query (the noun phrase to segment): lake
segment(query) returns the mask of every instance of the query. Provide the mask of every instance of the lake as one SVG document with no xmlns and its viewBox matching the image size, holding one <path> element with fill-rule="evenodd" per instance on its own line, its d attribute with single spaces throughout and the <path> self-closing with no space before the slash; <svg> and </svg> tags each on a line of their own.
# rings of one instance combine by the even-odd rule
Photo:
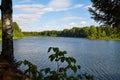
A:
<svg viewBox="0 0 120 80">
<path fill-rule="evenodd" d="M 97 80 L 120 80 L 120 41 L 115 41 L 97 40 L 90 40 L 82 38 L 73 38 L 55 37 L 30 37 L 26 38 L 17 40 L 14 40 L 14 48 L 15 58 L 18 60 L 25 60 L 25 59 L 30 61 L 38 66 L 39 68 L 40 69 L 48 67 L 50 67 L 54 69 L 56 69 L 56 64 L 54 63 L 50 63 L 50 61 L 48 59 L 49 53 L 47 53 L 48 48 L 51 47 L 59 47 L 60 50 L 65 50 L 69 53 L 66 55 L 71 56 L 72 56 L 77 59 L 77 64 L 81 65 L 81 72 L 86 72 L 94 75 L 94 79 Z M 1 46 L 1 41 L 0 43 L 0 48 Z"/>
</svg>

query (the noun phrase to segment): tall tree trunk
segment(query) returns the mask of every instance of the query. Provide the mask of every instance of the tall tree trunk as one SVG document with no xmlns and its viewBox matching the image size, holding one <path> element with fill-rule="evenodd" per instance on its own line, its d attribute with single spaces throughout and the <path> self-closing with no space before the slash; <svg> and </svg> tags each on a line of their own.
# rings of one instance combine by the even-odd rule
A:
<svg viewBox="0 0 120 80">
<path fill-rule="evenodd" d="M 1 20 L 2 18 L 2 51 L 1 55 L 7 60 L 11 62 L 11 60 L 12 62 L 14 58 L 13 57 L 13 36 L 12 21 L 12 0 L 0 0 L 2 1 L 1 6 L 2 16 Z"/>
</svg>

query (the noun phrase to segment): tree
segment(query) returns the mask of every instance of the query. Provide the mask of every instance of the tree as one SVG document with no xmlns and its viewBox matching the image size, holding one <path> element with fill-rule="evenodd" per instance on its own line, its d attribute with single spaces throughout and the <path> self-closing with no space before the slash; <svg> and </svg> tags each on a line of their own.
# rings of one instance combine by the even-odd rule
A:
<svg viewBox="0 0 120 80">
<path fill-rule="evenodd" d="M 12 21 L 12 0 L 2 0 L 1 5 L 1 9 L 2 15 L 1 20 L 2 18 L 2 50 L 1 54 L 4 58 L 10 62 L 13 61 L 13 36 Z"/>
<path fill-rule="evenodd" d="M 104 30 L 101 34 L 102 37 L 106 37 L 106 32 Z"/>
<path fill-rule="evenodd" d="M 96 27 L 94 26 L 90 26 L 89 33 L 90 37 L 94 39 L 96 39 L 97 31 Z"/>
<path fill-rule="evenodd" d="M 96 21 L 104 24 L 105 25 L 109 25 L 114 27 L 118 27 L 117 28 L 120 33 L 120 0 L 91 0 L 92 4 L 93 3 L 91 8 L 89 8 L 89 12 L 92 14 L 92 18 Z"/>
</svg>

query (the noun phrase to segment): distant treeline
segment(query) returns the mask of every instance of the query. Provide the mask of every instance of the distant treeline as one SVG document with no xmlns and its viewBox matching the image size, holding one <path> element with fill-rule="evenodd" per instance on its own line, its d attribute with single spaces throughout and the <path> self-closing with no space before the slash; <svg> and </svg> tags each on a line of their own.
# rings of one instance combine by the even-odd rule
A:
<svg viewBox="0 0 120 80">
<path fill-rule="evenodd" d="M 65 29 L 61 31 L 57 31 L 53 30 L 49 31 L 35 32 L 22 32 L 17 23 L 15 22 L 14 21 L 12 25 L 14 30 L 13 33 L 13 38 L 15 39 L 22 38 L 26 36 L 43 36 L 58 37 L 73 37 L 82 38 L 97 39 L 112 40 L 120 40 L 120 34 L 119 30 L 115 27 L 106 27 L 102 26 L 96 27 L 96 26 L 80 27 L 74 27 L 71 29 Z M 2 37 L 1 19 L 0 22 L 0 41 Z"/>
<path fill-rule="evenodd" d="M 13 31 L 13 37 L 14 39 L 23 38 L 24 36 L 24 35 L 16 22 L 14 22 L 12 23 Z M 2 24 L 0 19 L 0 41 L 2 38 L 2 26 L 1 28 Z"/>
<path fill-rule="evenodd" d="M 71 29 L 65 29 L 62 31 L 56 31 L 54 30 L 50 31 L 36 32 L 24 32 L 22 33 L 26 36 L 43 36 L 58 37 L 72 37 L 83 38 L 96 39 L 113 40 L 111 39 L 116 40 L 120 40 L 120 31 L 119 33 L 116 27 L 112 28 L 114 27 L 108 27 L 100 26 L 98 27 L 92 26 L 88 27 L 81 27 L 83 28 L 78 27 L 74 27 Z"/>
</svg>

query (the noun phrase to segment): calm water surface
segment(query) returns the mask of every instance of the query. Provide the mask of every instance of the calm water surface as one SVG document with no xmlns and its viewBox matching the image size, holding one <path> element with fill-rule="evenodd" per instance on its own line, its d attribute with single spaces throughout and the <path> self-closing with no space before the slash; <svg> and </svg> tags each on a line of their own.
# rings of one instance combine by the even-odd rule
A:
<svg viewBox="0 0 120 80">
<path fill-rule="evenodd" d="M 62 50 L 66 50 L 67 51 L 69 56 L 72 56 L 76 58 L 77 60 L 77 64 L 80 64 L 82 68 L 81 69 L 82 72 L 86 72 L 94 75 L 95 80 L 120 80 L 120 41 L 114 41 L 96 40 L 92 40 L 77 38 L 69 38 L 57 37 L 53 38 L 49 37 L 28 37 L 28 38 L 17 40 L 14 41 L 14 46 L 15 52 L 14 50 L 15 56 L 15 58 L 18 60 L 24 60 L 26 59 L 34 63 L 41 69 L 41 68 L 45 68 L 49 66 L 50 67 L 56 70 L 55 63 L 48 63 L 50 62 L 48 59 L 49 53 L 47 53 L 48 48 L 51 47 L 59 47 L 61 51 Z M 1 44 L 0 46 L 1 48 Z"/>
</svg>

